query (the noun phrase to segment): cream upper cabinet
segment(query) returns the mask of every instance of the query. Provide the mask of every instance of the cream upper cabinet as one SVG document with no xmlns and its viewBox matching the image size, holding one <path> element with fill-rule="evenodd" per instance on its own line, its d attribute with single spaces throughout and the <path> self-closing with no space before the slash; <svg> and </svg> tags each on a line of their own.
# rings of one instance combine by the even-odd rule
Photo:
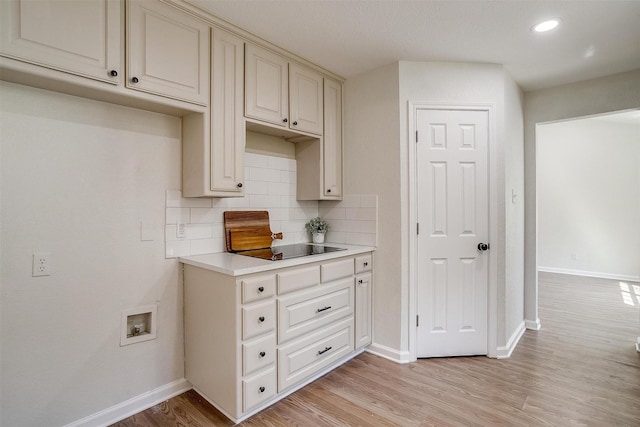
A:
<svg viewBox="0 0 640 427">
<path fill-rule="evenodd" d="M 323 192 L 324 199 L 342 198 L 342 101 L 342 85 L 338 82 L 325 78 L 324 83 L 324 128 L 323 161 L 323 179 L 324 183 Z"/>
<path fill-rule="evenodd" d="M 127 3 L 127 66 L 126 87 L 138 90 L 207 106 L 209 98 L 209 27 L 205 22 L 164 3 L 158 1 L 130 0 Z"/>
<path fill-rule="evenodd" d="M 212 29 L 211 93 L 211 190 L 215 192 L 231 192 L 238 196 L 243 194 L 243 179 L 245 140 L 246 133 L 243 113 L 244 89 L 244 41 L 238 37 L 219 29 Z"/>
<path fill-rule="evenodd" d="M 323 131 L 323 76 L 320 74 L 308 68 L 292 63 L 289 66 L 289 73 L 290 121 L 289 125 L 291 129 L 315 134 L 322 135 Z"/>
<path fill-rule="evenodd" d="M 288 63 L 286 59 L 270 51 L 248 43 L 246 47 L 245 76 L 245 116 L 257 119 L 285 127 L 288 127 L 289 118 L 288 113 L 289 109 L 288 100 Z"/>
<path fill-rule="evenodd" d="M 342 162 L 342 84 L 325 77 L 324 82 L 323 131 L 324 135 L 319 138 L 312 138 L 296 142 L 297 178 L 297 200 L 342 200 L 342 173 L 343 169 Z"/>
<path fill-rule="evenodd" d="M 210 106 L 207 114 L 191 114 L 183 117 L 182 150 L 182 192 L 185 197 L 242 197 L 244 193 L 244 156 L 246 132 L 244 114 L 244 41 L 238 36 L 217 28 L 211 28 L 211 81 Z"/>
<path fill-rule="evenodd" d="M 245 89 L 246 93 L 245 110 L 245 115 L 249 118 L 260 120 L 295 131 L 321 135 L 323 130 L 323 76 L 311 69 L 294 63 L 289 63 L 287 59 L 273 52 L 248 43 L 246 50 L 246 60 Z"/>
<path fill-rule="evenodd" d="M 122 2 L 118 0 L 68 1 L 43 0 L 39 1 L 27 0 L 1 0 L 0 5 L 0 22 L 2 27 L 0 34 L 0 55 L 54 69 L 114 84 L 120 83 L 123 75 L 123 66 L 122 47 L 123 17 Z"/>
</svg>

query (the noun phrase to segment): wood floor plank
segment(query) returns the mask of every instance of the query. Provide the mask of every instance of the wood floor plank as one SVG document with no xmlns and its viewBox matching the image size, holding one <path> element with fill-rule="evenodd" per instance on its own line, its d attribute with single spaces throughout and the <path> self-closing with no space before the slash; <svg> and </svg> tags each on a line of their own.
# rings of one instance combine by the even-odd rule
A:
<svg viewBox="0 0 640 427">
<path fill-rule="evenodd" d="M 324 426 L 500 426 L 640 426 L 640 353 L 635 351 L 635 342 L 640 333 L 640 283 L 543 273 L 539 274 L 539 308 L 542 327 L 541 331 L 526 331 L 510 359 L 500 360 L 478 357 L 421 359 L 414 363 L 402 365 L 365 353 L 240 424 L 249 427 Z M 234 424 L 192 390 L 112 425 L 116 427 L 194 427 L 229 426 Z"/>
</svg>

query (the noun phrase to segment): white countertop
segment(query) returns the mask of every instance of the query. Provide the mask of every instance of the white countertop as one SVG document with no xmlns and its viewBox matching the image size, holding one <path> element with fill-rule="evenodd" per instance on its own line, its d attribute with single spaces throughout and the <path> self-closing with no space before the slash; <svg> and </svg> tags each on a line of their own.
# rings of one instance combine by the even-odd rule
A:
<svg viewBox="0 0 640 427">
<path fill-rule="evenodd" d="M 179 261 L 186 264 L 206 269 L 233 276 L 238 276 L 272 270 L 281 268 L 302 265 L 322 261 L 345 257 L 375 251 L 375 247 L 350 245 L 327 243 L 326 246 L 343 248 L 347 250 L 275 261 L 264 260 L 262 259 L 225 252 L 180 257 Z"/>
</svg>

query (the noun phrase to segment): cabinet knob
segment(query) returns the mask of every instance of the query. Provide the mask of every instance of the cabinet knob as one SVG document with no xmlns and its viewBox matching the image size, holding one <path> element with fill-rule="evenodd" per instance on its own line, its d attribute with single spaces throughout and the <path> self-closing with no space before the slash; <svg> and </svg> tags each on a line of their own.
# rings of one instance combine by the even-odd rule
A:
<svg viewBox="0 0 640 427">
<path fill-rule="evenodd" d="M 265 321 L 265 317 L 264 316 L 260 316 L 258 319 L 261 323 Z"/>
<path fill-rule="evenodd" d="M 331 189 L 327 189 L 327 193 L 331 193 Z"/>
<path fill-rule="evenodd" d="M 287 117 L 286 119 L 285 117 L 282 121 L 284 122 L 282 123 L 287 123 L 288 121 Z"/>
<path fill-rule="evenodd" d="M 260 386 L 262 387 L 259 387 L 259 392 L 261 393 L 265 392 L 266 388 L 264 386 Z"/>
<path fill-rule="evenodd" d="M 112 70 L 109 72 L 110 76 L 115 77 L 119 76 L 118 75 L 118 72 L 116 70 Z"/>
<path fill-rule="evenodd" d="M 363 264 L 365 267 L 368 266 L 368 262 L 364 262 Z"/>
<path fill-rule="evenodd" d="M 264 291 L 264 286 L 263 288 L 262 286 L 258 288 L 258 292 L 261 293 Z"/>
<path fill-rule="evenodd" d="M 237 188 L 242 188 L 243 186 L 243 184 L 242 183 L 238 183 L 237 186 Z"/>
<path fill-rule="evenodd" d="M 359 284 L 363 284 L 363 280 L 361 279 L 359 279 L 358 282 Z"/>
<path fill-rule="evenodd" d="M 297 121 L 295 121 L 291 124 L 294 126 L 297 126 L 298 125 Z"/>
<path fill-rule="evenodd" d="M 264 358 L 266 354 L 266 352 L 262 351 L 259 353 L 260 358 Z"/>
<path fill-rule="evenodd" d="M 136 77 L 132 77 L 131 81 L 134 83 L 138 83 L 139 81 L 140 80 Z"/>
</svg>

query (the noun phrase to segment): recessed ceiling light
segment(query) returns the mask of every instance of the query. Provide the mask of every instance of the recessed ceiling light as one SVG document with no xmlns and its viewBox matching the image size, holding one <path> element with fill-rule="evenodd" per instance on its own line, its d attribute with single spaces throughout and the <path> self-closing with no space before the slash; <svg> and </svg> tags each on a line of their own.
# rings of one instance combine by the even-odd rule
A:
<svg viewBox="0 0 640 427">
<path fill-rule="evenodd" d="M 532 31 L 537 32 L 546 32 L 551 30 L 555 28 L 560 24 L 560 20 L 556 18 L 544 21 L 537 24 L 532 27 Z"/>
</svg>

